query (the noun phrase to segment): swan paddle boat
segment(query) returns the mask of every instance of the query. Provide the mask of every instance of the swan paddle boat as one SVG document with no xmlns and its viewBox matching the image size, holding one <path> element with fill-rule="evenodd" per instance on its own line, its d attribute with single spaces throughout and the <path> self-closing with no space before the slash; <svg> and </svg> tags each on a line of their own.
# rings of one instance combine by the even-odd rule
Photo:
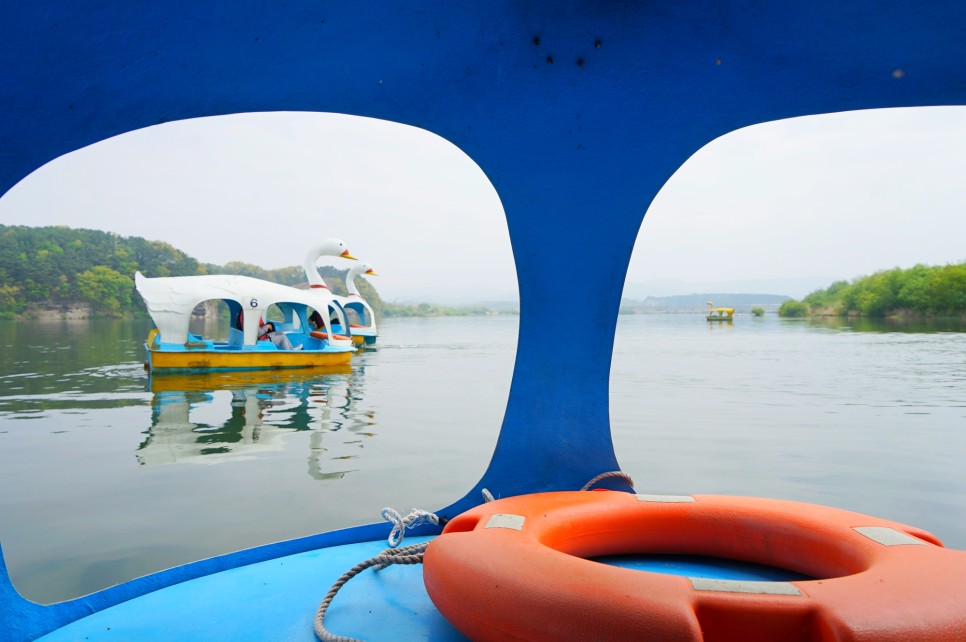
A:
<svg viewBox="0 0 966 642">
<path fill-rule="evenodd" d="M 354 344 L 358 346 L 371 346 L 375 344 L 378 334 L 374 311 L 370 305 L 362 296 L 356 284 L 356 278 L 360 276 L 377 276 L 370 264 L 366 263 L 360 263 L 351 267 L 346 275 L 346 284 L 348 295 L 344 297 L 335 297 L 349 317 L 347 330 L 344 326 L 333 327 L 333 331 L 342 334 L 349 334 L 352 338 Z"/>
<path fill-rule="evenodd" d="M 240 275 L 213 275 L 149 278 L 137 272 L 134 285 L 144 300 L 155 326 L 149 334 L 146 344 L 147 366 L 152 373 L 346 366 L 354 350 L 350 339 L 333 334 L 322 337 L 313 334 L 310 318 L 322 305 L 321 318 L 339 312 L 334 305 L 323 302 L 312 292 Z M 196 306 L 211 300 L 222 300 L 227 306 L 231 322 L 227 340 L 216 340 L 189 332 L 189 323 Z M 283 341 L 259 340 L 260 321 L 268 320 L 269 308 L 282 318 L 270 320 Z"/>
<path fill-rule="evenodd" d="M 733 316 L 735 311 L 734 308 L 720 307 L 714 307 L 713 303 L 709 301 L 707 303 L 709 309 L 706 317 L 707 321 L 722 321 L 729 322 L 733 321 Z"/>
<path fill-rule="evenodd" d="M 372 336 L 372 343 L 375 339 L 375 323 L 371 308 L 360 297 L 354 283 L 355 275 L 371 270 L 369 264 L 355 264 L 347 273 L 345 282 L 350 296 L 344 298 L 332 292 L 318 271 L 317 264 L 322 257 L 337 257 L 356 260 L 346 248 L 344 242 L 338 239 L 328 239 L 308 251 L 303 263 L 303 267 L 310 290 L 319 303 L 319 310 L 326 306 L 331 312 L 326 315 L 314 315 L 309 318 L 315 329 L 311 332 L 312 336 L 324 339 L 330 336 L 336 336 L 342 339 L 350 338 L 355 345 L 363 344 L 367 335 Z M 355 324 L 351 323 L 347 303 L 352 303 L 353 312 L 361 322 Z M 356 297 L 351 296 L 355 288 Z M 366 322 L 367 317 L 372 323 Z M 363 315 L 368 311 L 368 317 Z"/>
<path fill-rule="evenodd" d="M 330 633 L 369 640 L 562 639 L 637 640 L 962 641 L 966 625 L 966 552 L 945 548 L 935 536 L 914 526 L 839 509 L 774 499 L 637 493 L 627 479 L 601 477 L 620 468 L 610 429 L 608 384 L 620 301 L 631 252 L 649 205 L 670 177 L 699 149 L 725 134 L 757 123 L 847 110 L 966 104 L 966 3 L 950 0 L 925 3 L 821 0 L 805 3 L 757 1 L 634 2 L 531 0 L 477 2 L 324 3 L 294 0 L 279 8 L 256 2 L 92 3 L 81 10 L 67 0 L 7 4 L 0 58 L 4 91 L 0 107 L 0 194 L 49 161 L 104 139 L 167 121 L 257 111 L 310 110 L 384 119 L 428 130 L 450 141 L 476 162 L 497 191 L 507 219 L 519 281 L 521 309 L 518 350 L 504 418 L 489 464 L 472 488 L 454 489 L 453 501 L 429 515 L 417 513 L 257 547 L 180 566 L 61 603 L 43 606 L 22 598 L 0 567 L 0 630 L 6 640 L 328 640 Z M 158 279 L 156 293 L 139 277 L 160 332 L 148 345 L 153 357 L 172 355 L 181 366 L 194 367 L 190 354 L 260 354 L 250 325 L 233 347 L 188 346 L 187 317 L 198 301 L 219 297 L 252 319 L 271 301 L 289 302 L 286 331 L 305 343 L 308 299 L 238 281 L 208 280 L 200 299 L 191 280 Z M 623 554 L 694 554 L 777 567 L 792 575 L 740 577 L 724 566 L 718 574 L 631 567 L 600 560 Z M 579 308 L 593 341 L 574 336 L 575 293 L 594 292 L 594 304 Z M 600 260 L 578 262 L 581 248 L 591 248 Z M 964 501 L 956 489 L 940 488 L 936 494 Z M 607 490 L 581 490 L 598 479 Z"/>
</svg>

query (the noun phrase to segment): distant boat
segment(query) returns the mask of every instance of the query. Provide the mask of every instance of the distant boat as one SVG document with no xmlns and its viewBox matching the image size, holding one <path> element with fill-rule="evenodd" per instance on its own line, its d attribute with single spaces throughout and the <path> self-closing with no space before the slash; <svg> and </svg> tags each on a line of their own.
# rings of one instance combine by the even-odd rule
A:
<svg viewBox="0 0 966 642">
<path fill-rule="evenodd" d="M 734 308 L 716 307 L 715 308 L 711 300 L 706 303 L 709 307 L 708 313 L 706 317 L 707 321 L 716 321 L 733 322 Z"/>
<path fill-rule="evenodd" d="M 326 319 L 338 310 L 335 302 L 321 300 L 312 292 L 240 275 L 212 275 L 148 278 L 138 272 L 135 276 L 136 288 L 143 298 L 155 325 L 146 340 L 147 368 L 154 373 L 343 366 L 349 363 L 354 349 L 349 338 L 331 334 L 322 338 L 313 335 L 309 317 L 318 311 Z M 190 333 L 188 328 L 193 309 L 209 300 L 221 300 L 228 306 L 231 322 L 228 339 L 222 341 Z M 282 320 L 272 320 L 282 344 L 293 349 L 281 349 L 273 341 L 259 340 L 260 321 L 267 321 L 267 311 L 272 305 L 282 314 Z"/>
</svg>

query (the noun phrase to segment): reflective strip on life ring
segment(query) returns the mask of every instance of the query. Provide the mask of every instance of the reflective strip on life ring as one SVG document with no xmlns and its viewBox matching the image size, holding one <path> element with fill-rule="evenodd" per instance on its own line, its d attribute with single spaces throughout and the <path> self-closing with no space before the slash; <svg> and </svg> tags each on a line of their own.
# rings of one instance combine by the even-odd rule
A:
<svg viewBox="0 0 966 642">
<path fill-rule="evenodd" d="M 309 333 L 311 337 L 319 339 L 328 339 L 328 334 L 324 332 L 320 331 L 312 331 Z M 347 340 L 351 337 L 337 334 L 334 334 L 333 337 L 336 340 Z"/>
<path fill-rule="evenodd" d="M 945 549 L 932 534 L 909 526 L 839 509 L 788 501 L 726 496 L 663 497 L 603 491 L 546 493 L 507 498 L 481 505 L 451 520 L 441 535 L 430 543 L 424 556 L 424 581 L 429 596 L 446 619 L 472 640 L 826 640 L 962 640 L 966 627 L 966 551 Z M 798 572 L 814 579 L 785 582 L 757 582 L 692 578 L 621 568 L 583 558 L 628 553 L 694 554 L 751 562 Z"/>
</svg>

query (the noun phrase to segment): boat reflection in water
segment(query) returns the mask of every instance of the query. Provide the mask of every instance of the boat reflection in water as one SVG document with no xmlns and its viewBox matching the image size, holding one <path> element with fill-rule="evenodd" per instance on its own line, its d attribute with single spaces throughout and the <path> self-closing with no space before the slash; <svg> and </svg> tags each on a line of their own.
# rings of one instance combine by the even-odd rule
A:
<svg viewBox="0 0 966 642">
<path fill-rule="evenodd" d="M 153 395 L 151 426 L 136 453 L 140 465 L 149 466 L 179 463 L 211 464 L 245 460 L 286 449 L 285 436 L 297 432 L 311 431 L 307 473 L 316 480 L 337 479 L 352 471 L 345 465 L 357 456 L 359 444 L 373 435 L 374 411 L 361 408 L 364 372 L 362 367 L 340 366 L 326 369 L 276 370 L 152 376 L 147 383 Z M 338 430 L 350 433 L 340 440 L 325 437 Z"/>
</svg>

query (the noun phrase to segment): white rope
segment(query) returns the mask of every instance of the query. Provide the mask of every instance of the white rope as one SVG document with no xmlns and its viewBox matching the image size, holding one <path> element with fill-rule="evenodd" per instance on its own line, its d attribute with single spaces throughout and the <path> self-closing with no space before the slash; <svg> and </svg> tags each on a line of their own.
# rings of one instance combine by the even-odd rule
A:
<svg viewBox="0 0 966 642">
<path fill-rule="evenodd" d="M 405 535 L 405 530 L 410 529 L 425 523 L 439 524 L 439 518 L 434 514 L 424 510 L 413 508 L 409 514 L 403 517 L 396 511 L 391 508 L 387 507 L 382 510 L 382 517 L 394 525 L 388 537 L 388 542 L 391 548 L 397 547 L 402 541 Z"/>
<path fill-rule="evenodd" d="M 397 548 L 404 537 L 406 529 L 410 529 L 425 523 L 439 524 L 438 516 L 427 511 L 415 508 L 403 518 L 397 510 L 387 507 L 382 510 L 382 517 L 394 525 L 387 539 L 390 546 L 378 555 L 358 564 L 344 574 L 335 582 L 318 607 L 314 623 L 314 630 L 317 638 L 323 642 L 362 642 L 356 639 L 332 634 L 324 628 L 324 616 L 329 606 L 337 593 L 347 581 L 368 568 L 373 567 L 377 572 L 393 564 L 417 564 L 422 563 L 427 542 Z"/>
<path fill-rule="evenodd" d="M 320 604 L 314 622 L 314 631 L 318 639 L 323 642 L 362 642 L 355 638 L 332 634 L 326 630 L 323 623 L 325 614 L 336 594 L 348 580 L 370 567 L 375 567 L 376 571 L 393 564 L 417 564 L 422 563 L 427 542 L 396 549 L 386 549 L 376 556 L 358 564 L 340 577 L 330 589 Z"/>
<path fill-rule="evenodd" d="M 359 563 L 339 578 L 330 589 L 318 607 L 314 622 L 314 633 L 321 642 L 363 642 L 357 639 L 333 634 L 327 631 L 324 626 L 324 616 L 335 596 L 346 582 L 368 568 L 374 568 L 377 572 L 393 564 L 419 564 L 423 562 L 424 553 L 429 542 L 414 544 L 399 548 L 406 530 L 425 523 L 439 524 L 439 517 L 427 511 L 415 508 L 405 517 L 390 507 L 385 507 L 381 514 L 384 519 L 394 525 L 387 539 L 390 547 L 374 557 Z M 586 483 L 581 490 L 588 490 L 595 484 L 605 478 L 617 477 L 626 480 L 633 488 L 633 480 L 626 474 L 620 471 L 612 471 L 598 475 Z M 494 495 L 484 487 L 482 493 L 485 503 L 494 501 Z"/>
</svg>

